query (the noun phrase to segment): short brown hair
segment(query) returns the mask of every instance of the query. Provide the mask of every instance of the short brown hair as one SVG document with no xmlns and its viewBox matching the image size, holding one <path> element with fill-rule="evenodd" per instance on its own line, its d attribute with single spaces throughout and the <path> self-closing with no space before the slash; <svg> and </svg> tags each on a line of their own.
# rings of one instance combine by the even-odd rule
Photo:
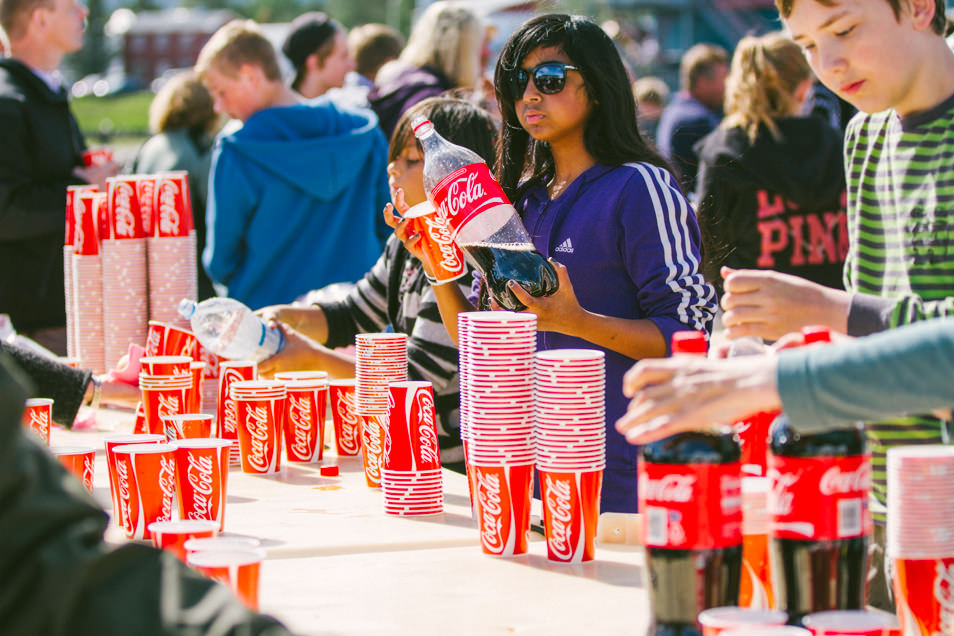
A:
<svg viewBox="0 0 954 636">
<path fill-rule="evenodd" d="M 700 77 L 709 77 L 718 65 L 728 66 L 728 54 L 725 49 L 718 45 L 702 43 L 694 46 L 687 50 L 681 59 L 680 68 L 680 76 L 681 88 L 686 91 L 691 91 Z"/>
<path fill-rule="evenodd" d="M 939 35 L 945 35 L 947 26 L 946 13 L 946 0 L 935 0 L 935 14 L 932 20 L 931 25 L 932 30 Z M 783 18 L 788 18 L 792 13 L 796 0 L 775 0 L 776 7 Z M 903 0 L 885 0 L 891 7 L 895 15 L 896 19 L 900 20 L 901 12 L 901 4 Z M 813 0 L 819 4 L 829 7 L 837 4 L 837 0 Z"/>
<path fill-rule="evenodd" d="M 275 49 L 254 21 L 235 19 L 218 29 L 200 51 L 194 70 L 200 79 L 212 68 L 226 76 L 235 77 L 242 65 L 249 64 L 260 67 L 268 81 L 281 81 L 282 77 Z"/>
<path fill-rule="evenodd" d="M 219 119 L 214 110 L 212 96 L 192 71 L 183 71 L 170 78 L 156 94 L 149 108 L 149 126 L 152 133 L 160 133 L 184 128 L 195 133 L 207 133 L 212 131 L 217 124 Z"/>
<path fill-rule="evenodd" d="M 52 0 L 0 0 L 0 25 L 6 34 L 9 40 L 16 40 L 23 36 L 32 13 L 38 8 L 49 8 L 52 4 Z"/>
<path fill-rule="evenodd" d="M 369 23 L 351 28 L 348 38 L 349 47 L 355 59 L 357 72 L 366 77 L 372 78 L 384 63 L 399 56 L 405 45 L 405 41 L 401 33 L 386 24 Z"/>
<path fill-rule="evenodd" d="M 665 106 L 668 101 L 670 94 L 669 88 L 661 78 L 654 76 L 644 76 L 634 81 L 632 85 L 634 96 L 638 105 L 647 104 L 654 104 L 661 107 Z"/>
</svg>

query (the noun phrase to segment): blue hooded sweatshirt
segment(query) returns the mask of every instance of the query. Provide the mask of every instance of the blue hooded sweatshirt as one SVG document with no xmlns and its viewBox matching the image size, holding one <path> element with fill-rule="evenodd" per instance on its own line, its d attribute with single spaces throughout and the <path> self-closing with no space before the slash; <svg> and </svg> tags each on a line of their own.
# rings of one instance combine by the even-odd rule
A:
<svg viewBox="0 0 954 636">
<path fill-rule="evenodd" d="M 202 259 L 208 273 L 225 294 L 254 308 L 291 301 L 305 292 L 336 282 L 357 281 L 374 264 L 390 231 L 383 220 L 382 209 L 389 199 L 386 171 L 387 145 L 372 111 L 343 109 L 324 98 L 311 103 L 265 109 L 251 116 L 239 131 L 219 137 L 213 153 L 207 212 L 208 240 Z"/>
</svg>

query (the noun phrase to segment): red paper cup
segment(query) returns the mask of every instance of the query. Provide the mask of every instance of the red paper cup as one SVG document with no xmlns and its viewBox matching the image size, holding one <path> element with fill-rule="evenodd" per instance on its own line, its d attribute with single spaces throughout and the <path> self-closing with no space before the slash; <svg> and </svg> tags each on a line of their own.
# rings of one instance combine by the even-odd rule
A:
<svg viewBox="0 0 954 636">
<path fill-rule="evenodd" d="M 50 431 L 52 420 L 52 409 L 54 400 L 46 398 L 30 398 L 25 401 L 25 408 L 22 417 L 22 422 L 25 427 L 32 431 L 34 435 L 46 445 L 49 446 L 50 440 Z"/>
<path fill-rule="evenodd" d="M 150 434 L 148 428 L 145 418 L 145 412 L 142 400 L 137 403 L 133 432 L 135 434 Z"/>
<path fill-rule="evenodd" d="M 811 632 L 805 628 L 785 625 L 787 626 L 765 627 L 749 627 L 735 628 L 723 631 L 720 636 L 811 636 Z"/>
<path fill-rule="evenodd" d="M 143 230 L 145 237 L 151 237 L 153 233 L 155 224 L 155 215 L 154 211 L 155 197 L 155 175 L 136 175 L 137 196 L 139 201 Z"/>
<path fill-rule="evenodd" d="M 145 356 L 186 356 L 194 360 L 198 360 L 198 342 L 190 331 L 165 323 L 157 321 L 149 321 Z"/>
<path fill-rule="evenodd" d="M 510 556 L 527 553 L 533 469 L 532 463 L 518 466 L 472 466 L 474 477 L 474 498 L 476 502 L 481 544 L 484 554 L 499 556 Z"/>
<path fill-rule="evenodd" d="M 384 468 L 391 470 L 433 470 L 441 468 L 436 426 L 436 413 L 431 382 L 405 382 L 393 382 L 389 386 L 389 412 L 386 424 L 384 447 Z"/>
<path fill-rule="evenodd" d="M 258 611 L 258 593 L 260 565 L 267 555 L 263 549 L 193 551 L 187 555 L 186 562 L 209 578 L 220 581 L 228 585 L 240 600 L 252 611 Z"/>
<path fill-rule="evenodd" d="M 207 438 L 181 440 L 176 443 L 175 456 L 177 476 L 177 496 L 180 518 L 187 520 L 208 520 L 216 522 L 218 530 L 223 530 L 227 494 L 227 482 L 231 440 Z"/>
<path fill-rule="evenodd" d="M 543 518 L 548 550 L 548 559 L 555 562 L 576 563 L 593 560 L 594 554 L 602 476 L 602 471 L 582 472 L 553 472 L 540 469 L 539 474 L 543 507 Z"/>
<path fill-rule="evenodd" d="M 82 151 L 82 159 L 85 167 L 89 167 L 103 165 L 113 160 L 113 153 L 111 149 L 107 148 L 99 148 Z"/>
<path fill-rule="evenodd" d="M 164 237 L 187 236 L 194 229 L 193 210 L 192 212 L 188 175 L 185 171 L 170 171 L 156 174 L 154 213 L 156 222 L 153 235 L 157 237 Z"/>
<path fill-rule="evenodd" d="M 356 456 L 361 450 L 361 423 L 356 411 L 355 394 L 355 380 L 350 378 L 345 380 L 333 380 L 329 382 L 329 394 L 330 406 L 332 414 L 337 454 L 339 456 Z"/>
<path fill-rule="evenodd" d="M 51 447 L 50 452 L 54 454 L 65 468 L 80 480 L 89 492 L 93 491 L 95 448 L 86 446 L 64 446 L 60 447 Z"/>
<path fill-rule="evenodd" d="M 209 414 L 200 414 L 188 413 L 162 416 L 166 439 L 170 442 L 180 440 L 211 437 L 213 422 L 213 416 Z"/>
<path fill-rule="evenodd" d="M 697 619 L 702 629 L 703 636 L 715 636 L 723 633 L 727 630 L 739 628 L 761 628 L 779 626 L 785 626 L 788 616 L 786 612 L 779 610 L 758 610 L 742 607 L 728 606 L 707 609 L 701 612 Z"/>
<path fill-rule="evenodd" d="M 802 618 L 802 624 L 816 636 L 889 636 L 890 631 L 898 629 L 898 621 L 893 615 L 880 611 L 858 610 L 837 610 L 809 614 Z"/>
<path fill-rule="evenodd" d="M 152 536 L 153 545 L 158 548 L 167 550 L 173 553 L 182 561 L 186 561 L 186 551 L 183 545 L 189 540 L 195 538 L 207 538 L 214 537 L 218 531 L 218 525 L 214 522 L 206 520 L 177 520 L 175 521 L 159 521 L 151 523 L 148 528 Z"/>
<path fill-rule="evenodd" d="M 282 432 L 284 416 L 284 398 L 273 398 L 263 399 L 242 397 L 234 399 L 238 416 L 238 433 L 242 470 L 247 473 L 274 474 L 280 471 Z"/>
<path fill-rule="evenodd" d="M 113 451 L 116 469 L 120 514 L 127 539 L 150 539 L 148 525 L 154 521 L 167 521 L 172 520 L 176 483 L 174 448 L 171 444 L 135 444 L 116 446 Z"/>
<path fill-rule="evenodd" d="M 366 482 L 369 487 L 381 488 L 381 470 L 383 466 L 383 459 L 387 418 L 386 414 L 373 414 L 371 415 L 361 415 L 361 430 L 363 465 L 365 470 Z"/>
<path fill-rule="evenodd" d="M 121 528 L 124 524 L 121 515 L 118 496 L 115 457 L 112 450 L 117 446 L 135 444 L 152 444 L 166 442 L 165 434 L 130 434 L 107 437 L 104 442 L 113 512 L 113 519 Z"/>
<path fill-rule="evenodd" d="M 892 585 L 902 634 L 906 636 L 929 636 L 954 633 L 954 554 L 950 557 L 938 559 L 892 559 L 893 569 Z"/>
<path fill-rule="evenodd" d="M 249 381 L 257 378 L 257 364 L 249 361 L 223 361 L 218 364 L 218 396 L 216 414 L 217 429 L 215 436 L 225 439 L 235 440 L 231 450 L 231 462 L 234 466 L 239 463 L 240 451 L 238 440 L 238 415 L 235 402 L 230 395 L 231 384 L 238 381 Z"/>
<path fill-rule="evenodd" d="M 323 459 L 323 447 L 326 401 L 328 391 L 324 380 L 299 380 L 287 382 L 286 387 L 285 415 L 284 419 L 285 433 L 286 459 L 291 462 L 310 462 Z"/>
<path fill-rule="evenodd" d="M 191 392 L 187 409 L 189 413 L 197 414 L 202 412 L 203 381 L 205 372 L 206 362 L 193 362 L 189 364 L 192 377 L 192 383 Z"/>
<path fill-rule="evenodd" d="M 165 424 L 162 420 L 164 416 L 185 414 L 192 385 L 191 376 L 154 376 L 148 381 L 140 374 L 140 385 L 145 421 L 148 432 L 152 434 L 165 434 Z"/>
<path fill-rule="evenodd" d="M 162 355 L 158 356 L 145 356 L 140 359 L 142 375 L 163 376 L 187 376 L 191 374 L 190 366 L 193 361 L 192 357 L 181 355 Z"/>
<path fill-rule="evenodd" d="M 449 224 L 438 216 L 434 207 L 428 200 L 410 208 L 403 216 L 409 220 L 409 234 L 418 233 L 421 237 L 421 247 L 433 269 L 434 278 L 443 282 L 455 280 L 465 275 L 466 271 L 466 265 L 463 254 L 453 238 L 453 231 Z"/>
</svg>

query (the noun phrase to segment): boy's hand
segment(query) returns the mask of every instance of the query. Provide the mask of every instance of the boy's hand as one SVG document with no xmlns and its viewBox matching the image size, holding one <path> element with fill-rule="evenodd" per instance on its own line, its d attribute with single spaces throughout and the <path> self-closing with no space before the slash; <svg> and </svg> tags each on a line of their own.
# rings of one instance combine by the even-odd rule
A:
<svg viewBox="0 0 954 636">
<path fill-rule="evenodd" d="M 826 287 L 795 276 L 767 270 L 735 270 L 723 266 L 722 271 L 725 293 L 720 304 L 724 310 L 723 321 L 728 339 L 746 336 L 762 337 L 768 340 L 777 340 L 787 333 L 799 331 L 804 326 L 821 324 L 828 325 L 834 331 L 845 333 L 847 329 L 847 319 L 851 296 L 846 292 Z"/>
<path fill-rule="evenodd" d="M 106 178 L 114 176 L 120 172 L 120 166 L 111 160 L 102 164 L 86 167 L 78 167 L 74 169 L 74 174 L 83 179 L 92 185 L 96 185 L 104 193 L 107 189 Z"/>
</svg>

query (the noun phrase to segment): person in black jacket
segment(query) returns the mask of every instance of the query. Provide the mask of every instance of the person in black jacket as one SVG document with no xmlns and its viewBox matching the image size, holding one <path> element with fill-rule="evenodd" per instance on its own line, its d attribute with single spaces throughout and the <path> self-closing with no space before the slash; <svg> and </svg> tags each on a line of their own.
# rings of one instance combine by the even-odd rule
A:
<svg viewBox="0 0 954 636">
<path fill-rule="evenodd" d="M 9 57 L 0 59 L 0 128 L 3 132 L 0 147 L 0 313 L 9 314 L 17 330 L 60 355 L 66 354 L 63 255 L 66 187 L 71 184 L 92 183 L 104 187 L 106 178 L 119 170 L 113 162 L 85 169 L 81 158 L 86 144 L 70 111 L 66 93 L 56 72 L 64 55 L 81 49 L 87 10 L 78 0 L 0 0 L 0 25 L 8 36 Z"/>
<path fill-rule="evenodd" d="M 720 267 L 770 269 L 803 277 L 830 287 L 842 288 L 842 270 L 848 244 L 845 205 L 845 186 L 841 134 L 819 117 L 799 115 L 814 77 L 799 46 L 778 32 L 758 37 L 744 37 L 737 46 L 727 80 L 725 121 L 697 145 L 700 162 L 696 209 L 703 238 L 706 277 L 720 288 Z"/>
</svg>

